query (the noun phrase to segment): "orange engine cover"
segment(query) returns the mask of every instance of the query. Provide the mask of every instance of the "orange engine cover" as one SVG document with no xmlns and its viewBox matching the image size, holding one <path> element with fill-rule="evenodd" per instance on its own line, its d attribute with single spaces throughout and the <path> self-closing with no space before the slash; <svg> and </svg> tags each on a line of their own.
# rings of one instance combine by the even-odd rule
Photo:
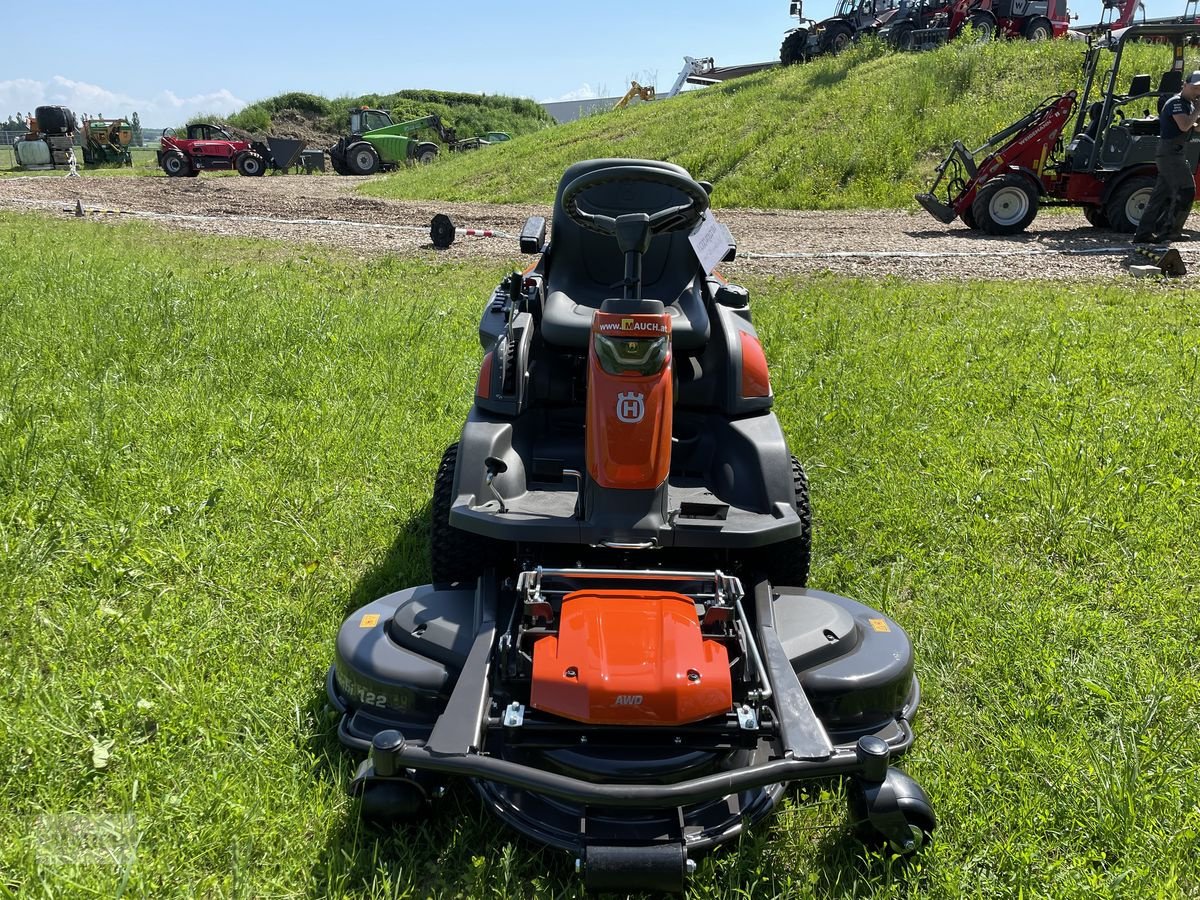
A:
<svg viewBox="0 0 1200 900">
<path fill-rule="evenodd" d="M 720 642 L 703 638 L 693 601 L 674 592 L 602 590 L 573 592 L 563 600 L 558 635 L 541 638 L 534 644 L 531 707 L 585 723 L 624 725 L 678 725 L 702 720 L 732 709 L 732 690 L 727 651 Z"/>
</svg>

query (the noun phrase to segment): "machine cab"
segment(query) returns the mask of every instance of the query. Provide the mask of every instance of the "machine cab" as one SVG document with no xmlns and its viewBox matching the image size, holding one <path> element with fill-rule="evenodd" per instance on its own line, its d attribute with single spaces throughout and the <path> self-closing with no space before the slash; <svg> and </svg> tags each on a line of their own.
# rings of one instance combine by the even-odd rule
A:
<svg viewBox="0 0 1200 900">
<path fill-rule="evenodd" d="M 194 123 L 187 126 L 187 139 L 194 141 L 233 141 L 231 135 L 219 126 L 205 123 Z"/>
<path fill-rule="evenodd" d="M 352 134 L 363 134 L 390 126 L 394 123 L 387 112 L 381 110 L 371 109 L 364 107 L 350 111 L 350 130 Z"/>
</svg>

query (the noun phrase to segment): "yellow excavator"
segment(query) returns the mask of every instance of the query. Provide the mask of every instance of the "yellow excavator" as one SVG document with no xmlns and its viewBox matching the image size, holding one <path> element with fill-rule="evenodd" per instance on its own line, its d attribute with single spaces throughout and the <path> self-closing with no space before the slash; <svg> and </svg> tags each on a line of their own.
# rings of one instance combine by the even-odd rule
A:
<svg viewBox="0 0 1200 900">
<path fill-rule="evenodd" d="M 636 81 L 632 81 L 630 88 L 624 96 L 615 104 L 614 109 L 624 109 L 636 97 L 643 101 L 653 101 L 656 96 L 656 92 L 653 86 L 644 87 Z"/>
</svg>

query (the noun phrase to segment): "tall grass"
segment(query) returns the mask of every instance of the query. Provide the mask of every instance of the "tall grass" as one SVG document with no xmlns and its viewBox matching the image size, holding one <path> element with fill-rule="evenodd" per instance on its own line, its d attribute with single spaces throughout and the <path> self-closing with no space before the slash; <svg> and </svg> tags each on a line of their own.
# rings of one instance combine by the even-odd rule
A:
<svg viewBox="0 0 1200 900">
<path fill-rule="evenodd" d="M 725 206 L 813 209 L 909 206 L 953 141 L 960 138 L 973 147 L 1026 113 L 1044 98 L 1079 86 L 1083 45 L 1064 41 L 1040 43 L 1005 41 L 982 45 L 961 40 L 925 54 L 895 54 L 870 41 L 842 55 L 783 70 L 772 70 L 657 102 L 595 116 L 524 138 L 477 156 L 441 160 L 433 167 L 403 172 L 362 189 L 375 196 L 505 202 L 550 202 L 563 169 L 579 159 L 612 156 L 673 160 L 716 186 L 715 203 Z M 1137 47 L 1124 78 L 1136 71 L 1159 73 L 1170 66 L 1166 48 Z"/>
<path fill-rule="evenodd" d="M 322 686 L 339 621 L 367 598 L 429 577 L 425 524 L 433 470 L 470 404 L 478 361 L 477 315 L 503 267 L 428 258 L 365 260 L 261 242 L 208 239 L 128 226 L 0 215 L 0 609 L 0 884 L 4 893 L 40 896 L 582 897 L 568 856 L 522 843 L 488 817 L 467 785 L 457 785 L 423 824 L 395 833 L 362 826 L 343 790 L 354 763 L 337 745 Z M 1200 318 L 1185 291 L 1128 284 L 920 284 L 827 277 L 752 282 L 754 313 L 772 365 L 777 414 L 812 479 L 816 514 L 814 586 L 856 596 L 896 617 L 914 637 L 923 692 L 918 741 L 903 765 L 928 788 L 942 820 L 935 844 L 909 865 L 865 852 L 849 833 L 836 783 L 793 793 L 776 819 L 700 865 L 694 897 L 1195 897 L 1200 874 L 1200 652 L 1196 651 L 1200 379 Z"/>
</svg>

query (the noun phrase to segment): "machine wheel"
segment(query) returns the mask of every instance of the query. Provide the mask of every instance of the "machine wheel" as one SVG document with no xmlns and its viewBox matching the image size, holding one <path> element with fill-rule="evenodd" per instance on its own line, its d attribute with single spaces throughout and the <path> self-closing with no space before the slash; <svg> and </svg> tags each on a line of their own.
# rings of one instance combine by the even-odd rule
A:
<svg viewBox="0 0 1200 900">
<path fill-rule="evenodd" d="M 853 31 L 845 25 L 833 25 L 826 30 L 822 44 L 824 51 L 829 53 L 838 54 L 846 50 L 853 42 Z"/>
<path fill-rule="evenodd" d="M 502 543 L 456 528 L 449 524 L 449 512 L 454 499 L 453 488 L 459 445 L 456 441 L 446 449 L 436 474 L 431 510 L 430 551 L 432 580 L 434 584 L 468 581 L 474 581 L 487 569 L 502 561 Z"/>
<path fill-rule="evenodd" d="M 914 24 L 907 22 L 902 22 L 894 26 L 891 30 L 889 38 L 893 46 L 896 50 L 907 52 L 914 48 Z"/>
<path fill-rule="evenodd" d="M 773 585 L 784 585 L 796 587 L 806 587 L 811 563 L 812 547 L 812 515 L 807 476 L 801 463 L 794 455 L 791 460 L 796 510 L 802 524 L 801 534 L 786 541 L 765 547 L 758 551 L 752 561 L 766 575 Z"/>
<path fill-rule="evenodd" d="M 874 847 L 886 847 L 901 855 L 909 855 L 916 852 L 930 841 L 936 825 L 936 817 L 928 797 L 920 786 L 909 776 L 895 768 L 889 768 L 883 782 L 875 783 L 855 778 L 848 786 L 848 805 L 856 836 L 866 845 Z"/>
<path fill-rule="evenodd" d="M 1089 224 L 1097 228 L 1106 229 L 1111 228 L 1109 220 L 1105 211 L 1101 206 L 1095 205 L 1090 205 L 1083 208 L 1084 215 Z"/>
<path fill-rule="evenodd" d="M 1135 233 L 1138 227 L 1155 183 L 1155 178 L 1148 176 L 1136 176 L 1127 179 L 1114 190 L 1105 205 L 1105 211 L 1110 227 L 1114 230 L 1125 233 Z"/>
<path fill-rule="evenodd" d="M 976 230 L 979 228 L 972 209 L 968 207 L 961 213 L 960 217 L 965 225 L 972 230 Z"/>
<path fill-rule="evenodd" d="M 969 24 L 976 33 L 977 42 L 984 43 L 991 41 L 995 35 L 996 27 L 996 22 L 991 16 L 985 13 L 977 13 L 970 18 Z"/>
<path fill-rule="evenodd" d="M 249 177 L 260 176 L 265 173 L 265 162 L 259 154 L 252 151 L 246 151 L 238 156 L 235 162 L 235 167 L 240 175 Z"/>
<path fill-rule="evenodd" d="M 1011 235 L 1024 231 L 1036 216 L 1038 209 L 1038 192 L 1028 178 L 1015 172 L 1011 172 L 988 180 L 978 192 L 972 206 L 972 214 L 980 230 L 993 235 Z"/>
<path fill-rule="evenodd" d="M 808 32 L 804 28 L 789 32 L 782 43 L 780 51 L 780 61 L 782 65 L 787 66 L 803 62 L 807 60 L 806 54 L 808 41 Z"/>
<path fill-rule="evenodd" d="M 184 155 L 176 151 L 163 154 L 161 166 L 168 176 L 175 177 L 184 176 L 192 174 L 191 169 Z"/>
<path fill-rule="evenodd" d="M 371 779 L 362 784 L 359 811 L 363 819 L 380 826 L 394 826 L 414 821 L 422 811 L 426 803 L 426 793 L 414 782 L 407 779 Z"/>
<path fill-rule="evenodd" d="M 1042 18 L 1035 18 L 1028 23 L 1024 30 L 1024 35 L 1027 40 L 1034 41 L 1045 41 L 1053 38 L 1053 27 L 1049 20 Z"/>
<path fill-rule="evenodd" d="M 381 164 L 378 154 L 374 147 L 365 141 L 361 141 L 350 146 L 346 153 L 346 166 L 351 174 L 361 176 L 371 175 L 379 171 Z"/>
<path fill-rule="evenodd" d="M 428 149 L 421 152 L 417 158 L 417 162 L 422 165 L 426 165 L 430 164 L 436 160 L 437 156 L 436 150 Z"/>
</svg>

